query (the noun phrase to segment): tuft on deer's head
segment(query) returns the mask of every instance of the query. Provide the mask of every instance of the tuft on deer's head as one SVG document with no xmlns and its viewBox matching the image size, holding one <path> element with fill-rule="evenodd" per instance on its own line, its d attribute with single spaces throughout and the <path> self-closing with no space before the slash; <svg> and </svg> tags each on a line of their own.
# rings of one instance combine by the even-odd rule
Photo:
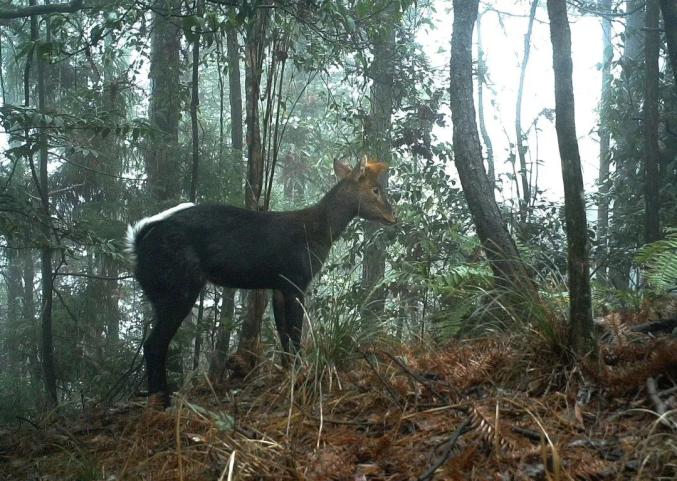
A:
<svg viewBox="0 0 677 481">
<path fill-rule="evenodd" d="M 282 212 L 259 212 L 218 204 L 183 204 L 138 222 L 128 232 L 129 249 L 136 262 L 135 275 L 154 309 L 156 323 L 144 344 L 144 356 L 146 360 L 149 394 L 161 394 L 166 405 L 169 400 L 165 366 L 169 343 L 184 319 L 190 312 L 205 282 L 233 288 L 273 290 L 273 312 L 283 351 L 294 353 L 300 350 L 304 308 L 304 293 L 315 275 L 319 272 L 333 242 L 355 216 L 392 225 L 396 222 L 394 211 L 386 196 L 382 179 L 387 167 L 384 163 L 368 161 L 365 156 L 353 169 L 338 161 L 334 162 L 334 170 L 340 180 L 318 203 L 301 210 Z"/>
</svg>

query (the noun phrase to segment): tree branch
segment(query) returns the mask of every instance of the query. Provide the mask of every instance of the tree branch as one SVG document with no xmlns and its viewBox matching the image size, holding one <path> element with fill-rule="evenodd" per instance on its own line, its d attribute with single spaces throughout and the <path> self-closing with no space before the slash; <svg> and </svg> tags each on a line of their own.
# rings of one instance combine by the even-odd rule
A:
<svg viewBox="0 0 677 481">
<path fill-rule="evenodd" d="M 16 8 L 0 8 L 0 19 L 11 19 L 27 17 L 35 15 L 58 13 L 72 13 L 78 11 L 83 8 L 83 0 L 72 0 L 71 2 L 65 3 L 43 5 L 39 5 Z"/>
</svg>

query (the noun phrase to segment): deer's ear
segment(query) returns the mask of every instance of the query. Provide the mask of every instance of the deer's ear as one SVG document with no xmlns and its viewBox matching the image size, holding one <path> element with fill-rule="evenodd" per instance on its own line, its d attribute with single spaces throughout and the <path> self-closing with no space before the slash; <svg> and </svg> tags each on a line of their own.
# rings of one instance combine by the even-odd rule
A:
<svg viewBox="0 0 677 481">
<path fill-rule="evenodd" d="M 334 167 L 334 171 L 337 177 L 341 180 L 345 178 L 351 174 L 352 170 L 351 168 L 338 160 L 334 160 L 333 167 Z"/>
</svg>

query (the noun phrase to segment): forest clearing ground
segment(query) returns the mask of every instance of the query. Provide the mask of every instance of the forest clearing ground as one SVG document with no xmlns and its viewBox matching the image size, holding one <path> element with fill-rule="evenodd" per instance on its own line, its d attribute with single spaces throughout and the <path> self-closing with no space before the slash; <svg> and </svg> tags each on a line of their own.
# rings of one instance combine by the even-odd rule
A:
<svg viewBox="0 0 677 481">
<path fill-rule="evenodd" d="M 315 366 L 303 365 L 290 374 L 268 361 L 243 383 L 213 387 L 206 381 L 174 397 L 172 409 L 161 411 L 149 408 L 143 402 L 89 409 L 79 417 L 47 419 L 40 428 L 29 426 L 0 433 L 0 480 L 212 480 L 247 479 L 286 480 L 528 480 L 675 479 L 677 475 L 677 422 L 674 381 L 677 370 L 677 341 L 668 337 L 656 339 L 645 335 L 622 339 L 620 333 L 601 347 L 598 361 L 587 361 L 565 368 L 542 345 L 504 336 L 453 343 L 435 350 L 415 348 L 370 349 L 348 369 L 315 371 Z M 667 412 L 658 420 L 656 397 Z"/>
</svg>

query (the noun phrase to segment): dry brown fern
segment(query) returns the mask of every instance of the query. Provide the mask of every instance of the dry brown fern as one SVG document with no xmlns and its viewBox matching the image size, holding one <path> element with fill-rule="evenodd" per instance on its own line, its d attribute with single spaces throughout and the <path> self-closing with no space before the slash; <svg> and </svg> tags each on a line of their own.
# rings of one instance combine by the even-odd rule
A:
<svg viewBox="0 0 677 481">
<path fill-rule="evenodd" d="M 484 407 L 474 405 L 470 407 L 469 414 L 471 423 L 470 425 L 480 436 L 483 441 L 495 449 L 498 448 L 502 453 L 511 455 L 519 450 L 516 444 L 502 433 L 501 422 L 496 423 L 496 417 L 486 414 Z"/>
</svg>

